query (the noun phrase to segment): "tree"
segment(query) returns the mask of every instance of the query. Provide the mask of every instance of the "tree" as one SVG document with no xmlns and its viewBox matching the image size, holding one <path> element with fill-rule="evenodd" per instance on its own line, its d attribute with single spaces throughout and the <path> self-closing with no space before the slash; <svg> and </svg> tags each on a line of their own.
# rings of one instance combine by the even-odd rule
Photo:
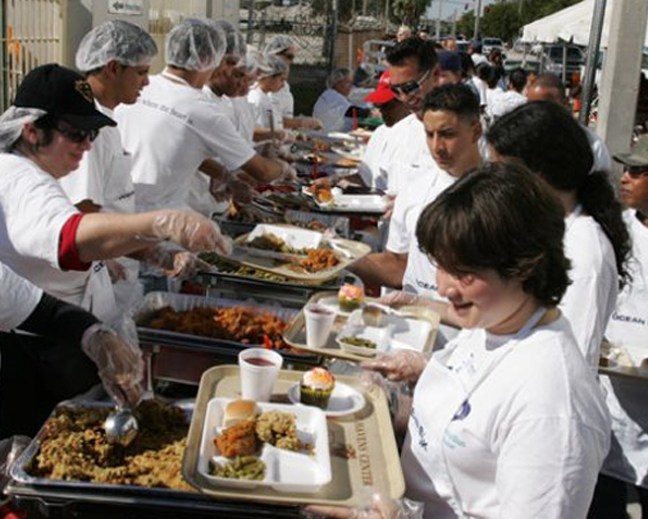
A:
<svg viewBox="0 0 648 519">
<path fill-rule="evenodd" d="M 401 23 L 416 27 L 418 23 L 419 18 L 423 15 L 426 9 L 431 2 L 431 0 L 392 0 L 392 7 L 394 15 L 400 19 Z"/>
</svg>

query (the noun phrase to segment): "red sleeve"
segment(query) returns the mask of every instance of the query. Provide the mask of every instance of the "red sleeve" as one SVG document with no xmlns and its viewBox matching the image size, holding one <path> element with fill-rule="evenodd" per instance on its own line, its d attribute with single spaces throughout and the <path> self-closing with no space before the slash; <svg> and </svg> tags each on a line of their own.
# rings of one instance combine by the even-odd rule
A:
<svg viewBox="0 0 648 519">
<path fill-rule="evenodd" d="M 58 255 L 59 267 L 63 270 L 87 271 L 90 267 L 92 262 L 85 263 L 81 261 L 76 243 L 76 235 L 79 224 L 84 215 L 80 212 L 71 216 L 64 224 L 60 234 Z"/>
</svg>

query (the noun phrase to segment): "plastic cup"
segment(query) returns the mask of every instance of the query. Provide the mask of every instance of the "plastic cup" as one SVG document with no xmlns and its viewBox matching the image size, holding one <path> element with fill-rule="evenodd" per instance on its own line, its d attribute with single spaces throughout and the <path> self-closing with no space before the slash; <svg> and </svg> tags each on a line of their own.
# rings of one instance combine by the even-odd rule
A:
<svg viewBox="0 0 648 519">
<path fill-rule="evenodd" d="M 241 389 L 242 398 L 259 402 L 268 402 L 272 394 L 273 388 L 279 372 L 283 363 L 283 357 L 275 351 L 261 348 L 247 348 L 239 353 L 238 357 L 238 361 L 240 369 Z"/>
<path fill-rule="evenodd" d="M 304 308 L 306 331 L 306 343 L 309 348 L 319 348 L 325 346 L 333 326 L 337 314 L 332 310 L 316 303 L 307 305 Z"/>
</svg>

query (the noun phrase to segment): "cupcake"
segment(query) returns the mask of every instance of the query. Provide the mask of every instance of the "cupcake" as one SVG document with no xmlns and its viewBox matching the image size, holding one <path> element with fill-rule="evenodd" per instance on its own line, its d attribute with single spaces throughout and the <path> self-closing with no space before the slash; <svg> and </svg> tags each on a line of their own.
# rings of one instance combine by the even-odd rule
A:
<svg viewBox="0 0 648 519">
<path fill-rule="evenodd" d="M 341 310 L 348 312 L 359 308 L 364 299 L 364 290 L 362 287 L 351 284 L 344 284 L 340 289 L 338 293 L 338 302 Z"/>
<path fill-rule="evenodd" d="M 326 368 L 317 367 L 305 372 L 301 379 L 300 388 L 300 401 L 304 404 L 318 407 L 322 409 L 326 409 L 335 385 L 335 378 Z"/>
</svg>

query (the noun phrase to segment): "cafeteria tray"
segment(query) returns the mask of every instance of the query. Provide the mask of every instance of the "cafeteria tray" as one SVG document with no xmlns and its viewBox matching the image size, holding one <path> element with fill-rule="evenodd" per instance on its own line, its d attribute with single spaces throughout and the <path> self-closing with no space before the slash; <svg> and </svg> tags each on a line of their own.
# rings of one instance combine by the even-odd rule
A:
<svg viewBox="0 0 648 519">
<path fill-rule="evenodd" d="M 283 335 L 285 341 L 293 348 L 304 351 L 308 351 L 314 354 L 357 362 L 367 360 L 368 356 L 358 354 L 343 350 L 336 339 L 338 335 L 344 328 L 350 315 L 346 313 L 339 313 L 336 317 L 332 330 L 325 345 L 319 348 L 309 348 L 306 344 L 305 318 L 302 310 L 288 323 Z M 440 318 L 438 314 L 429 308 L 421 305 L 411 305 L 398 308 L 399 312 L 409 319 L 430 323 L 430 329 L 425 341 L 420 347 L 419 351 L 430 354 L 433 348 L 440 322 Z M 318 303 L 327 298 L 336 298 L 336 292 L 319 292 L 310 298 L 309 303 Z"/>
<path fill-rule="evenodd" d="M 34 517 L 115 517 L 122 514 L 126 517 L 159 517 L 181 517 L 185 518 L 214 516 L 233 517 L 299 517 L 299 509 L 295 507 L 275 506 L 253 507 L 250 503 L 220 502 L 193 490 L 180 490 L 128 485 L 57 480 L 29 475 L 29 467 L 39 450 L 44 433 L 42 428 L 17 458 L 10 470 L 11 480 L 4 490 L 20 507 L 35 513 Z M 58 406 L 77 407 L 113 407 L 112 402 L 78 400 L 63 402 Z M 187 414 L 188 422 L 195 409 L 195 400 L 180 400 L 173 402 Z"/>
<path fill-rule="evenodd" d="M 634 364 L 630 355 L 626 349 L 619 345 L 612 344 L 605 339 L 601 346 L 601 352 L 598 373 L 604 375 L 648 381 L 648 367 L 638 366 Z"/>
<path fill-rule="evenodd" d="M 240 248 L 235 248 L 231 255 L 226 257 L 230 261 L 248 267 L 266 271 L 280 276 L 299 281 L 305 284 L 316 285 L 339 277 L 342 271 L 354 262 L 368 254 L 371 249 L 369 245 L 355 241 L 343 239 L 335 239 L 330 241 L 338 251 L 337 255 L 339 262 L 336 266 L 313 273 L 293 270 L 284 263 L 279 263 L 271 258 L 264 258 L 248 254 Z M 237 241 L 245 241 L 245 235 L 238 237 Z"/>
<path fill-rule="evenodd" d="M 168 305 L 176 311 L 184 311 L 207 306 L 230 307 L 239 306 L 270 313 L 287 322 L 296 314 L 296 310 L 292 308 L 286 308 L 276 305 L 262 305 L 252 301 L 245 301 L 180 294 L 165 292 L 149 292 L 144 298 L 131 312 L 137 328 L 140 341 L 144 343 L 173 346 L 214 353 L 219 353 L 223 356 L 230 359 L 236 357 L 241 349 L 253 346 L 263 346 L 258 344 L 249 344 L 231 340 L 219 339 L 147 327 L 146 322 L 154 312 Z M 282 355 L 291 360 L 304 360 L 310 356 L 299 352 L 281 351 Z"/>
<path fill-rule="evenodd" d="M 386 398 L 381 389 L 376 386 L 365 389 L 357 378 L 339 375 L 336 379 L 364 393 L 366 405 L 355 413 L 347 416 L 327 419 L 327 424 L 331 457 L 332 480 L 319 491 L 311 494 L 286 493 L 266 488 L 257 488 L 252 492 L 248 489 L 236 489 L 219 486 L 210 481 L 198 471 L 199 452 L 208 402 L 215 397 L 225 397 L 236 398 L 240 396 L 239 366 L 217 366 L 205 372 L 201 380 L 182 466 L 184 480 L 204 492 L 216 498 L 241 500 L 279 504 L 316 504 L 353 507 L 366 504 L 366 486 L 392 499 L 399 499 L 406 490 Z M 301 380 L 301 372 L 281 370 L 275 385 L 271 401 L 285 403 L 289 401 L 287 395 L 288 390 Z"/>
</svg>

